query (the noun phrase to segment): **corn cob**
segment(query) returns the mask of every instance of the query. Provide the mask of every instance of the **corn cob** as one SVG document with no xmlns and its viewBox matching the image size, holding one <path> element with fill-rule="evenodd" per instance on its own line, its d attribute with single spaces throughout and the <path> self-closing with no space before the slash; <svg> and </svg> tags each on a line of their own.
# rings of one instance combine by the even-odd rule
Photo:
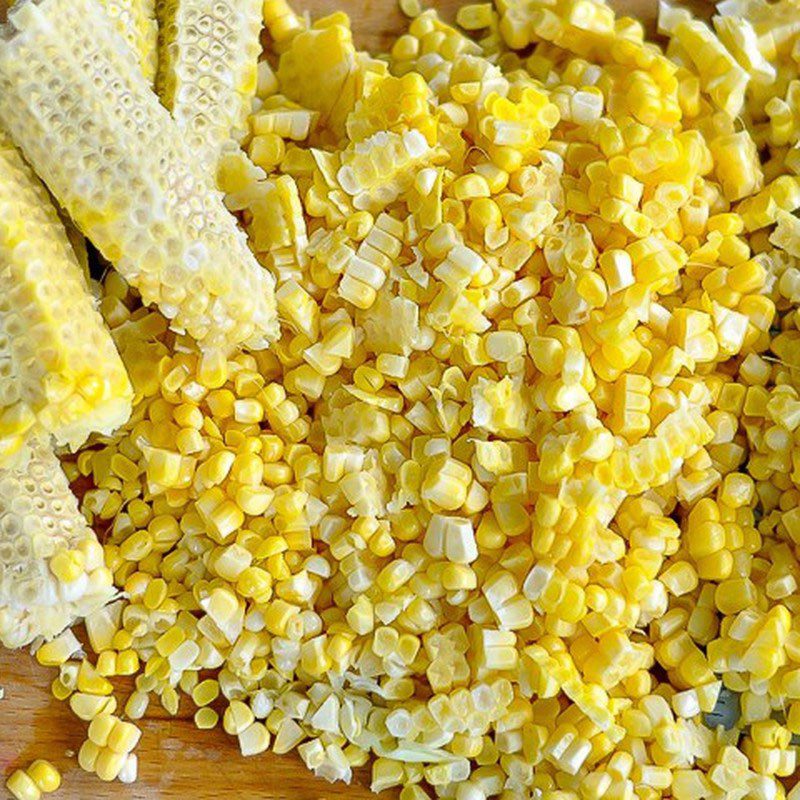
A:
<svg viewBox="0 0 800 800">
<path fill-rule="evenodd" d="M 112 591 L 112 575 L 104 565 L 102 548 L 80 512 L 57 458 L 45 443 L 38 442 L 27 448 L 23 466 L 0 470 L 0 643 L 7 647 L 21 647 L 39 637 L 51 638 L 77 619 L 97 610 L 110 598 Z"/>
<path fill-rule="evenodd" d="M 158 28 L 155 16 L 155 0 L 100 0 L 108 15 L 114 22 L 117 28 L 121 32 L 132 51 L 137 55 L 142 72 L 147 81 L 152 83 L 156 75 L 157 59 L 157 46 Z"/>
<path fill-rule="evenodd" d="M 15 147 L 0 132 L 0 464 L 20 449 L 31 427 L 54 435 L 59 444 L 78 448 L 94 430 L 108 435 L 129 418 L 133 393 L 128 377 L 111 337 L 93 303 L 80 266 L 55 209 L 45 189 Z"/>
<path fill-rule="evenodd" d="M 157 303 L 175 330 L 188 332 L 203 348 L 229 348 L 242 344 L 261 350 L 278 334 L 272 279 L 258 264 L 247 247 L 246 238 L 197 164 L 176 124 L 145 82 L 135 58 L 96 0 L 32 0 L 17 6 L 9 15 L 10 23 L 0 37 L 0 120 L 34 168 L 91 241 L 141 294 L 145 303 Z"/>
<path fill-rule="evenodd" d="M 262 3 L 257 0 L 157 0 L 156 9 L 159 26 L 159 67 L 156 84 L 158 94 L 177 122 L 184 129 L 186 138 L 196 157 L 205 164 L 215 166 L 221 147 L 232 138 L 239 142 L 247 132 L 247 122 L 257 83 L 257 66 L 260 49 L 259 39 L 262 23 Z"/>
</svg>

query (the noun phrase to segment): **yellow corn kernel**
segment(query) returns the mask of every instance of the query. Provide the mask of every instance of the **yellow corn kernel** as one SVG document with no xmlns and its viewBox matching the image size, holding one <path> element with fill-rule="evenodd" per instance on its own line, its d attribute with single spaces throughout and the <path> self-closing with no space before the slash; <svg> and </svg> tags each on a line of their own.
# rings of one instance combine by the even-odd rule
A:
<svg viewBox="0 0 800 800">
<path fill-rule="evenodd" d="M 59 666 L 64 663 L 75 653 L 81 649 L 80 643 L 70 629 L 54 639 L 41 645 L 36 652 L 37 661 L 44 666 Z"/>
<path fill-rule="evenodd" d="M 130 719 L 134 720 L 141 719 L 146 712 L 149 702 L 149 697 L 145 692 L 133 691 L 125 704 L 125 713 Z"/>
<path fill-rule="evenodd" d="M 106 713 L 113 713 L 116 709 L 116 700 L 112 697 L 77 692 L 71 695 L 69 699 L 70 707 L 75 715 L 84 721 L 89 721 L 99 714 Z"/>
<path fill-rule="evenodd" d="M 467 30 L 475 30 L 488 27 L 491 24 L 493 17 L 492 7 L 490 3 L 476 3 L 462 6 L 458 9 L 456 20 L 458 25 Z"/>
<path fill-rule="evenodd" d="M 88 739 L 101 748 L 107 745 L 109 736 L 117 723 L 117 718 L 110 714 L 101 714 L 94 718 L 89 725 L 88 734 Z"/>
<path fill-rule="evenodd" d="M 254 164 L 268 172 L 274 169 L 284 159 L 286 152 L 285 141 L 277 134 L 273 132 L 252 137 L 248 147 L 248 152 Z M 258 91 L 262 93 L 266 90 L 262 87 Z M 264 64 L 268 62 L 260 62 L 259 67 Z"/>
<path fill-rule="evenodd" d="M 130 753 L 135 747 L 141 736 L 141 731 L 133 724 L 116 719 L 115 724 L 109 734 L 106 746 L 116 753 L 123 754 Z"/>
<path fill-rule="evenodd" d="M 242 702 L 237 700 L 233 700 L 226 709 L 223 716 L 223 726 L 227 734 L 234 736 L 238 736 L 244 732 L 254 721 L 254 716 L 252 711 L 249 706 Z"/>
<path fill-rule="evenodd" d="M 77 688 L 79 692 L 90 695 L 110 695 L 113 690 L 113 685 L 106 679 L 99 674 L 95 668 L 86 659 L 81 662 L 77 677 Z"/>
<path fill-rule="evenodd" d="M 219 684 L 216 680 L 208 679 L 197 684 L 192 692 L 192 698 L 196 705 L 201 706 L 205 706 L 214 701 L 219 695 Z"/>
<path fill-rule="evenodd" d="M 82 770 L 89 772 L 94 772 L 95 767 L 100 750 L 100 748 L 90 740 L 87 739 L 82 745 L 78 753 L 78 763 Z"/>
<path fill-rule="evenodd" d="M 206 730 L 213 729 L 217 725 L 219 718 L 218 712 L 211 708 L 205 707 L 197 710 L 194 716 L 194 721 L 197 728 L 201 730 Z"/>
<path fill-rule="evenodd" d="M 54 575 L 60 580 L 66 583 L 70 583 L 74 581 L 83 573 L 85 564 L 84 556 L 80 551 L 74 550 L 63 550 L 56 553 L 50 561 L 50 568 Z"/>
<path fill-rule="evenodd" d="M 61 785 L 61 775 L 57 768 L 49 761 L 42 759 L 37 759 L 27 768 L 26 772 L 42 793 L 51 793 L 57 791 Z"/>
<path fill-rule="evenodd" d="M 17 769 L 11 774 L 6 782 L 6 787 L 13 797 L 17 800 L 39 800 L 42 792 L 32 777 L 22 770 Z"/>
<path fill-rule="evenodd" d="M 248 726 L 238 734 L 238 738 L 240 751 L 243 756 L 250 756 L 259 754 L 268 749 L 271 737 L 269 732 L 263 723 L 255 721 Z"/>
<path fill-rule="evenodd" d="M 104 651 L 98 655 L 97 659 L 96 668 L 99 675 L 105 677 L 110 677 L 117 674 L 117 654 L 113 651 Z"/>
<path fill-rule="evenodd" d="M 94 766 L 94 770 L 97 775 L 102 781 L 109 782 L 114 780 L 118 777 L 123 766 L 126 760 L 126 755 L 117 753 L 107 748 L 102 748 L 98 754 Z"/>
</svg>

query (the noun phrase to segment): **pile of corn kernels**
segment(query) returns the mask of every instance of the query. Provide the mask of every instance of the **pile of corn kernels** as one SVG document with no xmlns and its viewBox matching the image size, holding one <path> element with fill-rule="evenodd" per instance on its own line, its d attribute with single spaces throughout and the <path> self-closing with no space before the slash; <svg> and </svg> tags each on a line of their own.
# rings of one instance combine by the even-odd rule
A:
<svg viewBox="0 0 800 800">
<path fill-rule="evenodd" d="M 500 0 L 461 7 L 456 28 L 404 1 L 413 21 L 385 58 L 356 51 L 347 17 L 337 13 L 309 25 L 281 0 L 265 0 L 265 22 L 273 40 L 259 68 L 258 94 L 244 151 L 224 155 L 218 180 L 262 264 L 275 274 L 283 337 L 268 351 L 205 355 L 138 300 L 115 272 L 103 283 L 101 307 L 132 377 L 138 401 L 131 422 L 113 438 L 97 440 L 66 465 L 72 479 L 89 478 L 82 508 L 101 532 L 121 599 L 86 622 L 94 657 L 79 663 L 71 632 L 40 649 L 40 661 L 60 667 L 52 690 L 91 725 L 78 761 L 107 780 L 135 778 L 133 725 L 154 701 L 173 714 L 190 702 L 200 729 L 222 725 L 246 754 L 296 752 L 315 774 L 334 781 L 371 761 L 373 791 L 401 785 L 400 799 L 517 800 L 783 799 L 783 778 L 795 772 L 800 695 L 800 223 L 800 5 L 794 0 L 723 0 L 711 27 L 679 9 L 661 8 L 665 49 L 645 41 L 642 25 L 593 0 Z M 116 706 L 111 679 L 134 674 L 136 690 Z"/>
</svg>

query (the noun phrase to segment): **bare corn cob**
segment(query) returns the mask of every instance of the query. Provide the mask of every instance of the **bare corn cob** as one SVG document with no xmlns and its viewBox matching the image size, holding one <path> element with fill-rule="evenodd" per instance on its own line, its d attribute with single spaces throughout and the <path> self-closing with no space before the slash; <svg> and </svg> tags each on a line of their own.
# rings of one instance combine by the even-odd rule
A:
<svg viewBox="0 0 800 800">
<path fill-rule="evenodd" d="M 120 357 L 89 292 L 84 275 L 48 193 L 13 144 L 0 132 L 0 465 L 18 451 L 32 427 L 54 435 L 59 444 L 78 448 L 94 430 L 108 435 L 128 419 L 134 393 Z"/>
<path fill-rule="evenodd" d="M 156 84 L 160 97 L 184 131 L 189 144 L 196 156 L 205 164 L 215 167 L 221 147 L 232 139 L 240 141 L 247 132 L 247 122 L 256 88 L 258 56 L 261 50 L 259 40 L 262 23 L 262 0 L 157 0 L 156 11 L 159 24 L 159 67 Z"/>
<path fill-rule="evenodd" d="M 21 647 L 39 637 L 51 638 L 76 620 L 100 608 L 113 595 L 112 576 L 104 564 L 103 550 L 81 513 L 56 456 L 46 443 L 38 442 L 30 447 L 21 466 L 0 470 L 0 643 L 7 647 Z"/>
<path fill-rule="evenodd" d="M 145 303 L 157 303 L 176 330 L 188 332 L 203 347 L 231 348 L 243 344 L 255 349 L 265 348 L 278 332 L 272 277 L 259 265 L 247 247 L 246 238 L 224 206 L 221 195 L 210 186 L 177 126 L 145 81 L 136 60 L 96 0 L 29 0 L 11 10 L 10 23 L 0 36 L 0 123 L 8 130 L 34 168 L 91 241 L 141 293 Z"/>
<path fill-rule="evenodd" d="M 108 15 L 112 19 L 130 47 L 138 57 L 143 75 L 151 84 L 155 78 L 157 65 L 157 48 L 158 28 L 155 17 L 155 0 L 100 0 Z"/>
</svg>

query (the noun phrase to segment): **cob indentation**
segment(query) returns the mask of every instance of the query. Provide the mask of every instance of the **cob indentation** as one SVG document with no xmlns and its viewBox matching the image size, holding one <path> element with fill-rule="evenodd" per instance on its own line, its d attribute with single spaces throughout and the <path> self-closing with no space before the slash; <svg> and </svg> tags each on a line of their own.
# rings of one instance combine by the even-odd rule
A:
<svg viewBox="0 0 800 800">
<path fill-rule="evenodd" d="M 278 335 L 272 277 L 259 265 L 248 248 L 245 237 L 204 174 L 178 127 L 147 84 L 136 60 L 96 0 L 32 0 L 16 6 L 0 39 L 0 120 L 40 176 L 90 240 L 141 294 L 145 303 L 157 303 L 175 330 L 188 332 L 203 348 L 246 346 L 260 350 Z"/>
</svg>

